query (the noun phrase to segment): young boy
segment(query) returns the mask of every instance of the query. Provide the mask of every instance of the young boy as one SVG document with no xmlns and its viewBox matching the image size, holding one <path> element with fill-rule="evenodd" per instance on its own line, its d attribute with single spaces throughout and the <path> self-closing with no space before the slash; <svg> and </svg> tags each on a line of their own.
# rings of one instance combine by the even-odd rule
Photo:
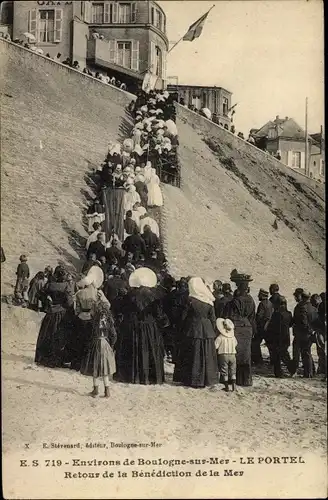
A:
<svg viewBox="0 0 328 500">
<path fill-rule="evenodd" d="M 24 255 L 20 255 L 20 263 L 17 268 L 16 274 L 17 276 L 15 288 L 15 297 L 18 304 L 24 306 L 22 307 L 27 307 L 28 301 L 28 294 L 29 280 L 30 274 L 29 267 L 27 263 L 27 257 Z"/>
<path fill-rule="evenodd" d="M 228 319 L 218 318 L 216 322 L 217 328 L 220 334 L 215 340 L 215 344 L 218 354 L 219 370 L 224 382 L 226 392 L 229 392 L 229 382 L 231 383 L 233 392 L 235 390 L 236 374 L 236 351 L 237 341 L 234 335 L 234 325 L 232 321 Z"/>
</svg>

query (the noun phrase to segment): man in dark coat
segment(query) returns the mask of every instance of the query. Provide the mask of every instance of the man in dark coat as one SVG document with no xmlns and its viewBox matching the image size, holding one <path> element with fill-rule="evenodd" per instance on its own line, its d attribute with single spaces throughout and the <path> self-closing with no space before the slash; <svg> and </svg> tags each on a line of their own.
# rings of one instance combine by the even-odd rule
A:
<svg viewBox="0 0 328 500">
<path fill-rule="evenodd" d="M 88 258 L 86 262 L 83 264 L 82 271 L 81 269 L 82 274 L 86 275 L 93 266 L 96 265 L 96 256 L 94 253 L 90 253 Z M 50 279 L 49 281 L 51 281 Z"/>
<path fill-rule="evenodd" d="M 150 258 L 146 258 L 144 266 L 152 270 L 156 274 L 158 273 L 160 269 L 160 265 L 157 258 L 157 253 L 152 251 L 149 257 Z"/>
<path fill-rule="evenodd" d="M 269 300 L 271 301 L 274 306 L 275 301 L 276 302 L 279 303 L 280 297 L 281 296 L 279 292 L 279 285 L 277 284 L 271 284 L 269 288 L 270 298 Z"/>
<path fill-rule="evenodd" d="M 223 296 L 219 296 L 215 299 L 214 306 L 216 318 L 222 318 L 223 312 L 227 303 L 232 300 L 233 296 L 231 287 L 230 283 L 224 283 L 221 288 Z"/>
<path fill-rule="evenodd" d="M 16 302 L 26 308 L 28 301 L 28 289 L 30 273 L 28 264 L 27 263 L 27 257 L 24 255 L 20 255 L 20 263 L 17 268 L 16 274 L 17 278 L 16 277 L 15 293 Z"/>
<path fill-rule="evenodd" d="M 310 301 L 311 294 L 309 292 L 303 291 L 300 302 L 295 306 L 293 319 L 294 327 L 294 334 L 300 348 L 304 372 L 303 376 L 306 378 L 312 378 L 314 374 L 314 364 L 311 352 L 311 346 L 313 342 L 314 325 L 315 325 L 318 319 L 318 313 L 312 305 Z M 295 361 L 293 364 L 293 373 L 295 373 L 297 369 Z"/>
<path fill-rule="evenodd" d="M 301 354 L 299 342 L 299 338 L 295 335 L 295 329 L 293 325 L 293 334 L 292 353 L 292 357 L 295 371 L 299 370 L 299 366 Z M 296 288 L 293 295 L 296 303 L 298 304 L 301 302 L 302 298 L 303 288 Z"/>
<path fill-rule="evenodd" d="M 98 260 L 99 261 L 102 256 L 105 256 L 105 238 L 104 233 L 99 233 L 97 236 L 97 240 L 94 242 L 90 243 L 87 253 L 87 258 L 89 259 L 90 254 L 95 254 L 96 256 L 96 260 Z"/>
<path fill-rule="evenodd" d="M 281 295 L 280 299 L 275 301 L 275 307 L 268 324 L 266 334 L 267 343 L 271 346 L 271 357 L 273 362 L 274 374 L 276 378 L 282 378 L 283 374 L 281 366 L 281 362 L 283 362 L 291 374 L 293 369 L 291 359 L 288 350 L 290 343 L 290 331 L 293 321 L 292 313 L 287 310 L 287 300 Z"/>
<path fill-rule="evenodd" d="M 113 270 L 113 276 L 110 277 L 107 281 L 104 287 L 104 293 L 106 297 L 109 301 L 111 303 L 116 299 L 119 293 L 119 290 L 126 289 L 126 284 L 124 280 L 122 279 L 121 274 L 121 269 L 117 268 Z"/>
<path fill-rule="evenodd" d="M 150 257 L 150 256 L 152 252 L 156 252 L 159 250 L 160 246 L 160 242 L 158 236 L 154 233 L 151 230 L 150 226 L 146 225 L 144 228 L 144 233 L 143 231 L 142 237 L 145 242 L 146 248 L 146 257 Z"/>
<path fill-rule="evenodd" d="M 141 254 L 145 255 L 146 250 L 146 246 L 145 243 L 138 230 L 135 230 L 133 234 L 127 237 L 122 246 L 122 247 L 124 251 L 133 253 L 134 259 L 134 261 L 138 261 Z"/>
<path fill-rule="evenodd" d="M 219 280 L 215 280 L 213 283 L 213 294 L 216 299 L 219 299 L 223 297 L 222 288 L 222 281 Z"/>
<path fill-rule="evenodd" d="M 126 212 L 126 218 L 124 222 L 124 228 L 127 234 L 129 235 L 133 234 L 136 229 L 137 229 L 137 225 L 135 221 L 135 220 L 132 219 L 132 211 L 130 210 Z"/>
<path fill-rule="evenodd" d="M 105 254 L 107 262 L 111 265 L 113 265 L 116 261 L 120 264 L 124 256 L 124 252 L 120 247 L 119 242 L 116 238 L 112 238 L 111 246 L 105 250 Z"/>
<path fill-rule="evenodd" d="M 322 302 L 318 305 L 318 325 L 316 333 L 316 339 L 318 358 L 318 367 L 317 374 L 324 374 L 326 377 L 327 371 L 327 358 L 325 348 L 325 343 L 327 339 L 326 330 L 326 293 L 324 292 L 320 294 Z"/>
<path fill-rule="evenodd" d="M 259 303 L 256 314 L 256 320 L 257 330 L 255 335 L 252 341 L 252 362 L 257 365 L 259 365 L 263 363 L 261 348 L 260 346 L 263 340 L 266 339 L 266 328 L 270 319 L 274 309 L 272 301 L 269 298 L 269 294 L 265 289 L 260 289 L 258 296 Z M 270 354 L 270 358 L 271 360 L 270 344 L 267 344 Z"/>
</svg>

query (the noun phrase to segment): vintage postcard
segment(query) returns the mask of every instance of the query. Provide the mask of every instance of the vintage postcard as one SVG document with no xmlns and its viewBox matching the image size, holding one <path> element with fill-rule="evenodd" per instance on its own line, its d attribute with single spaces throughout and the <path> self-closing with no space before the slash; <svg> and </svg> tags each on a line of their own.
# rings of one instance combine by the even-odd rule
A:
<svg viewBox="0 0 328 500">
<path fill-rule="evenodd" d="M 325 171 L 323 3 L 318 0 L 199 1 L 153 0 L 71 1 L 12 1 L 0 2 L 1 125 L 1 256 L 2 486 L 5 499 L 196 499 L 326 498 L 327 494 L 327 355 L 325 270 Z"/>
</svg>

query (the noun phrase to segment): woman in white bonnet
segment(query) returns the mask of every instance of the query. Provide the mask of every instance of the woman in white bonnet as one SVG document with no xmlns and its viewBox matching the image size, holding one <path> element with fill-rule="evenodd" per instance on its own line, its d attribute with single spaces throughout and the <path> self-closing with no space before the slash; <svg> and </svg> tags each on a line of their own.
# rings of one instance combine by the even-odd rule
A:
<svg viewBox="0 0 328 500">
<path fill-rule="evenodd" d="M 148 190 L 148 207 L 157 206 L 161 207 L 162 205 L 163 207 L 163 198 L 162 193 L 160 187 L 160 182 L 159 178 L 156 173 L 156 169 L 151 169 L 151 176 L 150 181 L 147 186 Z"/>
<path fill-rule="evenodd" d="M 128 186 L 127 190 L 124 194 L 124 213 L 125 213 L 130 210 L 132 211 L 133 210 L 133 206 L 138 202 L 140 203 L 141 202 L 140 195 L 136 192 L 136 187 L 132 184 Z"/>
<path fill-rule="evenodd" d="M 156 274 L 152 270 L 145 268 L 139 268 L 130 275 L 129 284 L 131 289 L 122 301 L 122 309 L 123 319 L 118 337 L 116 351 L 116 364 L 117 370 L 115 379 L 121 382 L 139 384 L 162 384 L 164 380 L 164 346 L 160 328 L 167 320 L 160 310 L 155 289 L 157 282 Z"/>
<path fill-rule="evenodd" d="M 144 168 L 144 180 L 146 184 L 151 181 L 152 173 L 152 165 L 150 161 L 147 161 L 146 166 Z"/>
<path fill-rule="evenodd" d="M 188 286 L 189 288 L 189 303 L 182 315 L 184 319 L 181 334 L 180 347 L 175 367 L 173 380 L 187 386 L 198 387 L 213 386 L 218 383 L 218 369 L 215 339 L 218 334 L 216 326 L 216 320 L 213 306 L 215 298 L 204 282 L 200 277 L 194 277 L 189 280 Z"/>
</svg>

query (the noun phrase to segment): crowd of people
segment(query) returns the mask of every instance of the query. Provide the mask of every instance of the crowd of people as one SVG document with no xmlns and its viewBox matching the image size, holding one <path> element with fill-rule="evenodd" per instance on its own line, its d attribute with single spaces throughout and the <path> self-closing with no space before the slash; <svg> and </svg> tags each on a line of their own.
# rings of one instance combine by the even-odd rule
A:
<svg viewBox="0 0 328 500">
<path fill-rule="evenodd" d="M 259 303 L 257 310 L 249 288 L 251 276 L 233 270 L 229 279 L 237 286 L 233 292 L 231 284 L 217 280 L 210 284 L 200 277 L 186 277 L 176 281 L 168 272 L 165 265 L 152 267 L 143 262 L 136 263 L 132 255 L 127 255 L 128 264 L 123 268 L 116 258 L 104 269 L 105 261 L 94 260 L 93 265 L 84 271 L 82 279 L 75 282 L 60 265 L 53 272 L 49 267 L 35 276 L 28 287 L 29 271 L 26 257 L 22 256 L 17 271 L 16 295 L 27 293 L 28 307 L 46 312 L 40 330 L 36 349 L 35 362 L 46 367 L 69 367 L 94 378 L 93 396 L 99 394 L 99 376 L 104 379 L 105 395 L 109 397 L 109 376 L 120 382 L 139 384 L 160 384 L 165 381 L 164 360 L 174 364 L 173 382 L 187 386 L 196 387 L 214 386 L 220 382 L 224 384 L 224 389 L 229 392 L 229 385 L 252 386 L 252 369 L 264 363 L 261 346 L 264 341 L 269 353 L 270 364 L 275 377 L 293 376 L 299 372 L 300 360 L 303 366 L 303 376 L 308 379 L 320 374 L 326 377 L 326 293 L 312 294 L 298 287 L 293 294 L 297 303 L 293 313 L 288 310 L 286 298 L 281 295 L 277 284 L 271 284 L 269 292 L 261 288 L 258 295 Z M 311 352 L 313 342 L 317 347 L 318 365 L 314 363 Z M 291 327 L 293 332 L 292 357 L 289 352 Z M 122 251 L 120 259 L 125 260 Z"/>
<path fill-rule="evenodd" d="M 178 281 L 169 273 L 167 261 L 163 252 L 159 224 L 153 216 L 155 208 L 164 205 L 159 181 L 170 182 L 179 175 L 176 157 L 178 134 L 175 121 L 174 96 L 165 91 L 140 92 L 128 108 L 135 124 L 123 142 L 109 145 L 108 154 L 96 177 L 96 196 L 86 212 L 89 236 L 86 242 L 85 257 L 80 275 L 74 278 L 62 265 L 53 270 L 49 265 L 31 279 L 27 256 L 22 255 L 17 270 L 15 293 L 16 304 L 44 313 L 36 345 L 35 362 L 40 366 L 70 368 L 93 378 L 92 397 L 99 394 L 100 378 L 103 382 L 105 397 L 109 397 L 110 376 L 119 382 L 137 384 L 162 384 L 165 380 L 164 361 L 174 364 L 173 383 L 198 388 L 224 383 L 224 391 L 235 390 L 235 386 L 251 386 L 253 367 L 263 364 L 262 343 L 267 345 L 274 377 L 285 376 L 283 364 L 291 377 L 296 374 L 302 360 L 304 377 L 309 378 L 321 373 L 326 377 L 326 326 L 325 293 L 312 295 L 304 289 L 296 289 L 294 295 L 297 304 L 293 314 L 288 310 L 286 298 L 281 295 L 277 284 L 272 284 L 269 291 L 260 289 L 258 308 L 250 293 L 251 276 L 232 270 L 229 284 L 216 280 L 212 284 L 198 276 L 181 277 Z M 109 220 L 105 193 L 113 197 L 118 189 L 123 195 L 123 238 L 119 238 L 115 220 Z M 319 362 L 316 368 L 311 353 L 312 343 L 316 344 Z M 289 353 L 291 327 L 293 332 L 292 358 Z"/>
<path fill-rule="evenodd" d="M 157 138 L 171 137 L 166 132 L 175 131 L 171 138 L 178 144 L 177 130 L 169 127 L 171 120 L 174 125 L 174 105 L 170 96 L 164 92 L 140 93 L 129 109 L 135 121 L 129 138 L 120 143 L 110 144 L 107 156 L 95 179 L 97 194 L 87 211 L 89 237 L 86 242 L 86 259 L 82 267 L 82 274 L 76 281 L 60 265 L 53 271 L 48 267 L 29 282 L 29 270 L 26 256 L 21 256 L 15 290 L 16 300 L 23 305 L 46 313 L 41 325 L 36 349 L 35 362 L 46 367 L 69 367 L 93 378 L 92 396 L 99 395 L 99 378 L 103 378 L 105 397 L 109 397 L 109 379 L 111 375 L 119 382 L 138 384 L 162 384 L 165 380 L 164 361 L 174 364 L 173 382 L 187 386 L 196 387 L 214 386 L 222 381 L 225 391 L 235 390 L 235 386 L 252 386 L 252 367 L 263 365 L 262 344 L 267 346 L 274 377 L 284 377 L 286 371 L 293 377 L 298 370 L 302 359 L 304 377 L 309 378 L 317 374 L 326 375 L 326 330 L 325 293 L 312 295 L 303 289 L 296 289 L 294 295 L 297 304 L 293 314 L 288 310 L 286 298 L 281 295 L 277 284 L 272 284 L 269 291 L 262 289 L 258 293 L 259 304 L 257 310 L 249 288 L 252 279 L 250 275 L 232 270 L 229 284 L 216 280 L 212 285 L 200 277 L 186 277 L 176 280 L 169 274 L 167 262 L 161 246 L 159 226 L 152 213 L 153 208 L 162 206 L 163 200 L 158 176 L 151 163 L 157 159 Z M 113 197 L 118 190 L 123 194 L 124 231 L 122 240 L 118 236 L 113 217 L 110 233 L 103 230 L 110 213 L 104 203 L 106 191 Z M 318 366 L 314 364 L 311 352 L 313 342 L 317 346 Z M 291 327 L 293 331 L 293 356 L 289 352 Z M 236 289 L 232 290 L 231 283 L 235 283 Z"/>
</svg>

